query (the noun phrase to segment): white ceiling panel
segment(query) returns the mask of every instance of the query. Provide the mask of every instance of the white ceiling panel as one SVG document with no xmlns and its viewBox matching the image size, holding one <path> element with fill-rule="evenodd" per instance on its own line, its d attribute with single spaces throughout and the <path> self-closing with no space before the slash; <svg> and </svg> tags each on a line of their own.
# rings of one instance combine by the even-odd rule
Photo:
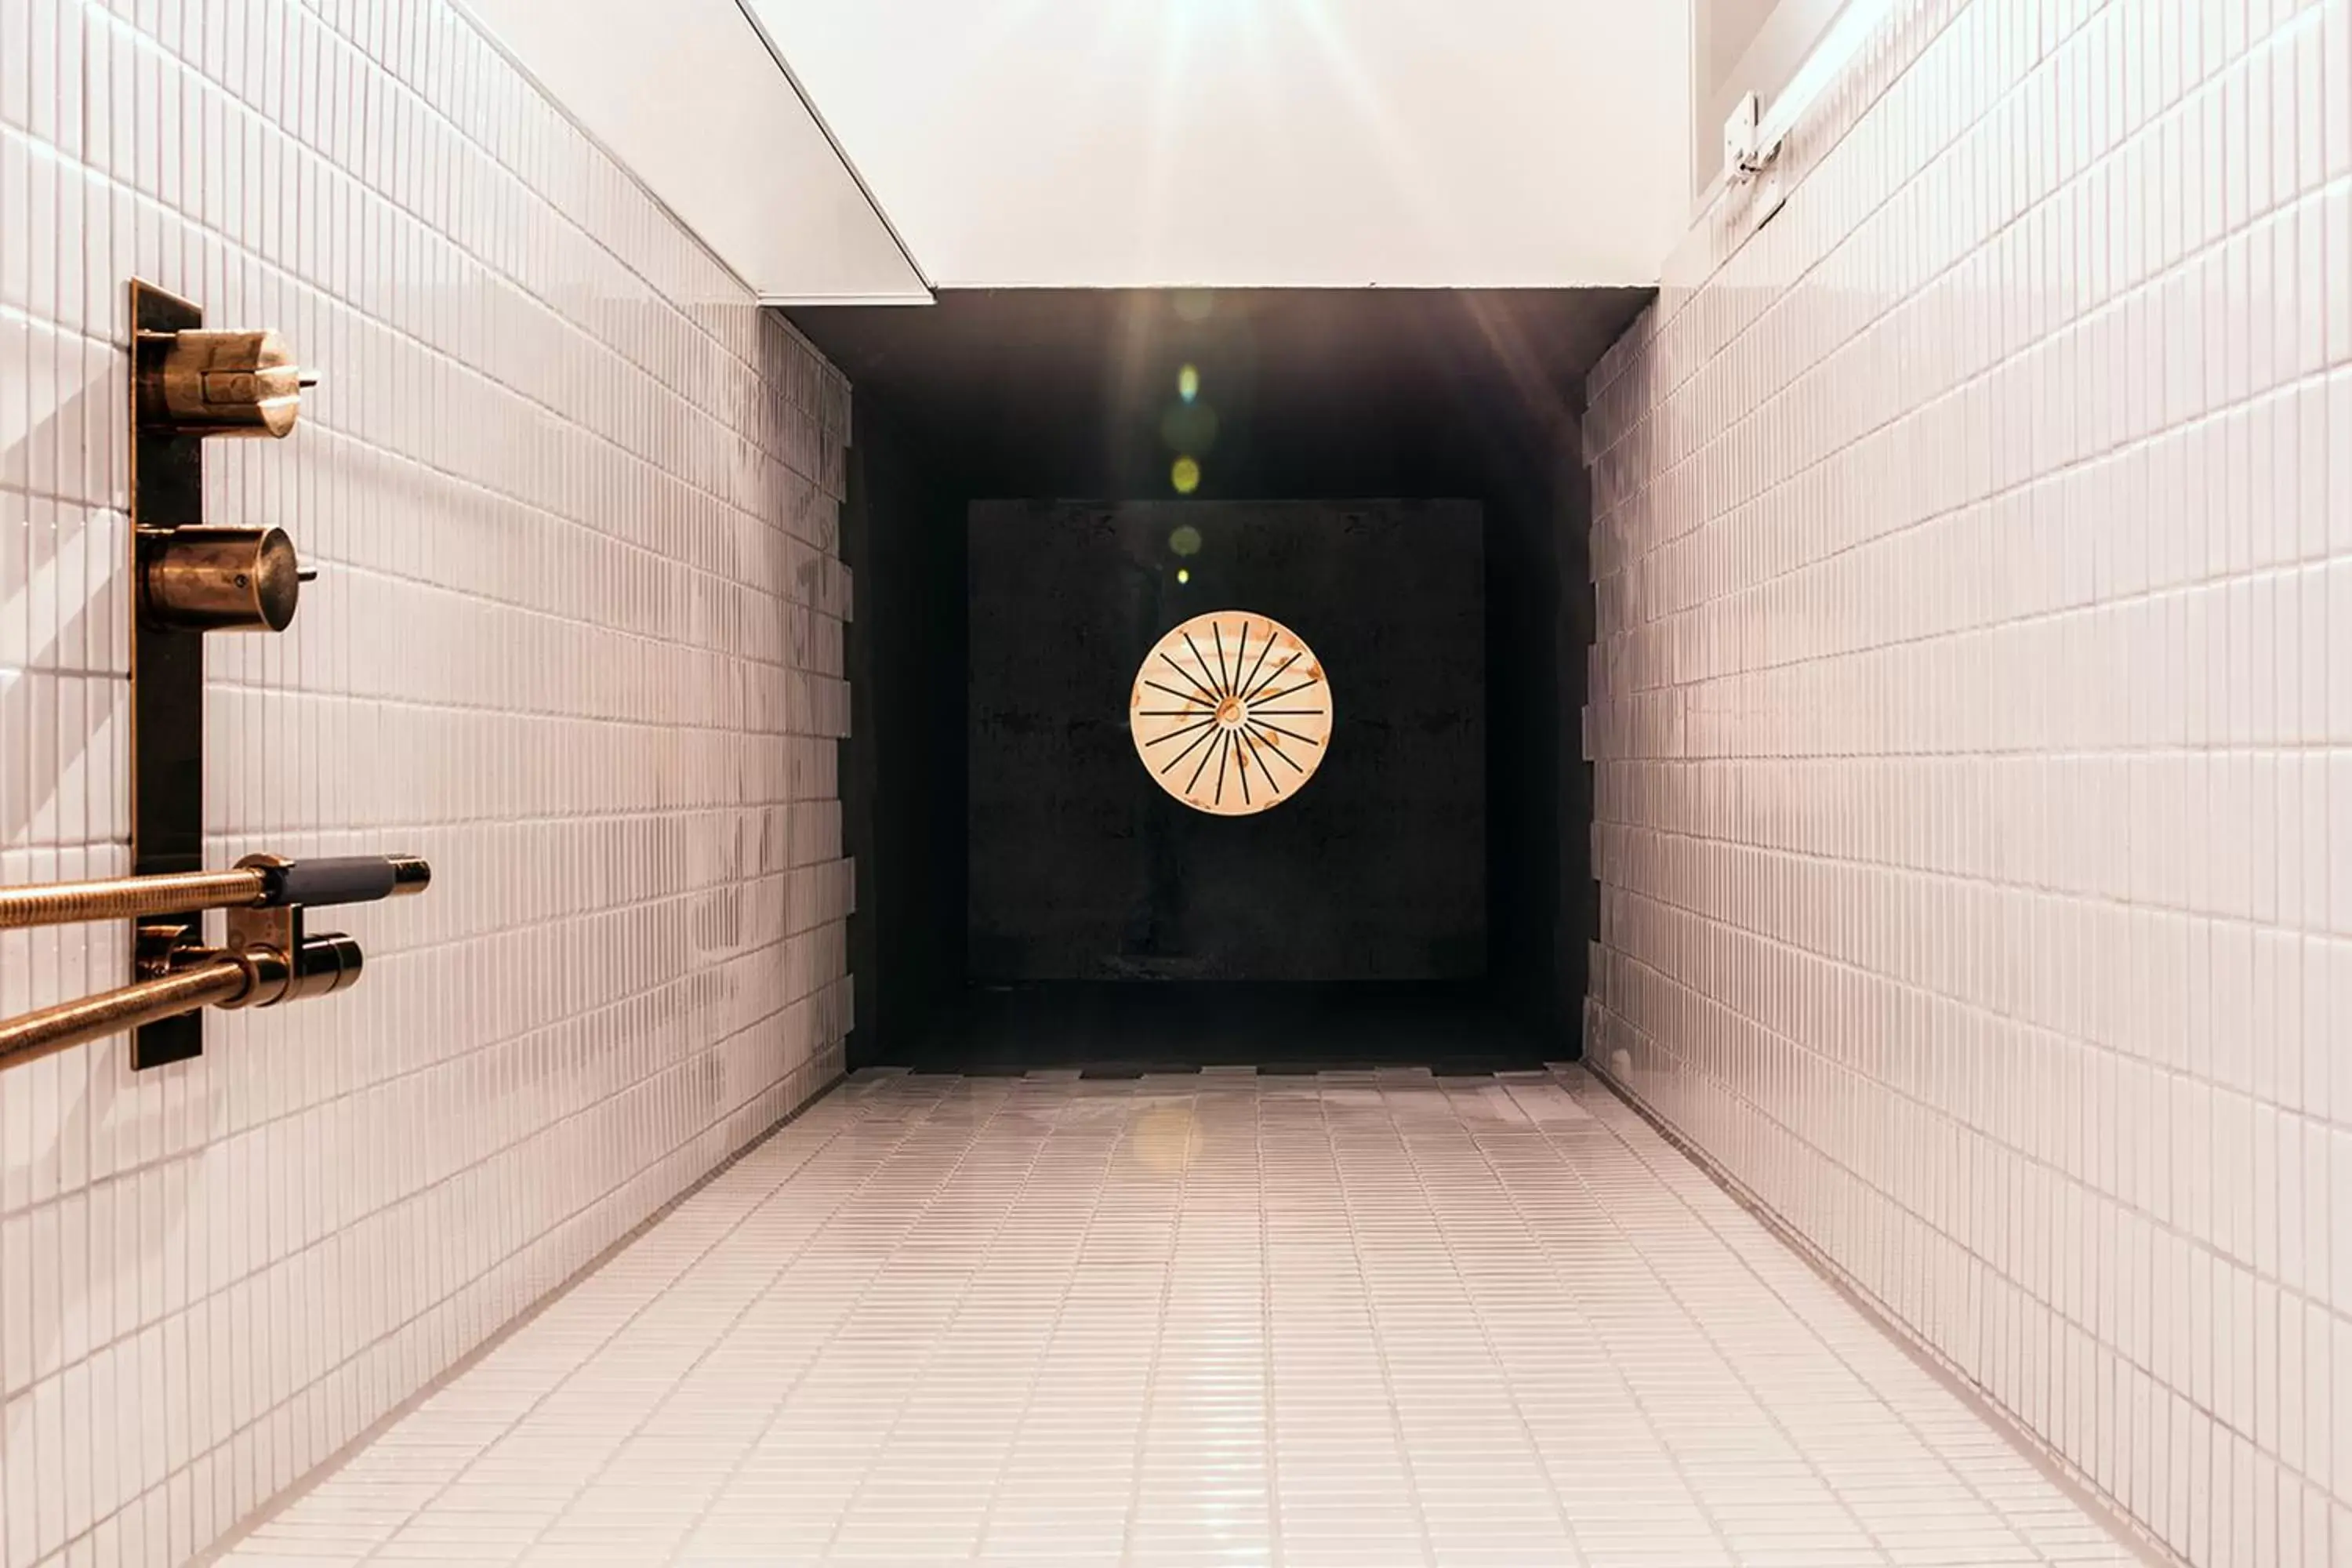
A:
<svg viewBox="0 0 2352 1568">
<path fill-rule="evenodd" d="M 1680 0 L 747 0 L 936 286 L 1547 286 L 1650 283 L 1690 217 L 1690 16 Z"/>
<path fill-rule="evenodd" d="M 751 17 L 736 0 L 464 0 L 487 28 L 565 109 L 624 163 L 761 296 L 778 302 L 929 300 L 924 279 Z"/>
</svg>

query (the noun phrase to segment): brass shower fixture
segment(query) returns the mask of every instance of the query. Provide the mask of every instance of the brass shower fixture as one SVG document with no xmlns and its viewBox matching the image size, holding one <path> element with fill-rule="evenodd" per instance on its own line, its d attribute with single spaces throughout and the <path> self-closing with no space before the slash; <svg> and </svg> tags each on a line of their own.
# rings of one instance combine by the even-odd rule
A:
<svg viewBox="0 0 2352 1568">
<path fill-rule="evenodd" d="M 183 466 L 201 470 L 196 443 L 212 437 L 285 437 L 299 417 L 302 388 L 317 384 L 275 331 L 220 331 L 172 322 L 202 319 L 194 306 L 134 282 L 133 437 L 150 451 L 176 448 Z M 298 608 L 300 584 L 313 575 L 301 570 L 291 541 L 280 529 L 207 526 L 202 519 L 201 479 L 192 491 L 173 495 L 162 506 L 146 506 L 134 481 L 139 614 L 142 622 L 159 630 L 193 632 L 285 630 Z"/>
<path fill-rule="evenodd" d="M 290 538 L 280 529 L 218 528 L 190 524 L 174 530 L 158 530 L 140 556 L 141 614 L 151 624 L 184 631 L 283 631 L 290 624 L 299 604 L 299 585 L 316 574 L 301 569 Z"/>
<path fill-rule="evenodd" d="M 136 373 L 137 416 L 142 429 L 187 436 L 285 437 L 291 432 L 299 416 L 301 389 L 317 384 L 274 331 L 222 331 L 188 328 L 152 331 L 142 327 L 138 334 Z"/>
<path fill-rule="evenodd" d="M 312 933 L 306 929 L 306 909 L 421 894 L 432 880 L 429 865 L 414 856 L 365 856 L 291 860 L 262 853 L 247 857 L 232 869 L 0 889 L 0 931 L 128 917 L 139 919 L 134 981 L 127 985 L 0 1022 L 0 1068 L 17 1065 L 127 1029 L 137 1029 L 143 1047 L 149 1030 L 199 1025 L 202 1008 L 266 1007 L 340 992 L 359 981 L 365 957 L 357 942 L 340 932 Z M 188 917 L 208 909 L 227 910 L 226 945 L 205 946 Z"/>
<path fill-rule="evenodd" d="M 142 877 L 183 877 L 201 873 L 204 822 L 203 635 L 215 632 L 282 632 L 292 622 L 305 580 L 292 542 L 278 527 L 218 526 L 205 517 L 203 444 L 213 437 L 286 437 L 299 423 L 303 388 L 315 384 L 275 331 L 207 330 L 200 306 L 136 279 L 131 285 L 132 374 L 130 398 L 131 561 L 136 608 L 132 620 L 131 690 L 132 845 L 134 869 Z M 142 1068 L 192 1057 L 202 1049 L 201 1016 L 184 1012 L 141 1023 L 132 1060 Z M 142 952 L 180 951 L 194 941 L 194 916 L 176 913 L 142 921 L 135 931 Z"/>
</svg>

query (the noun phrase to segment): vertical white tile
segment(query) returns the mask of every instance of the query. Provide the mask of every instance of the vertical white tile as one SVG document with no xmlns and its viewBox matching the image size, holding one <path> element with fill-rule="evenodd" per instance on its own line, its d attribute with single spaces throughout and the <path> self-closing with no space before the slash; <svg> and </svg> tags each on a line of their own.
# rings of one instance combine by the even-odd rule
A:
<svg viewBox="0 0 2352 1568">
<path fill-rule="evenodd" d="M 1596 506 L 1598 624 L 1587 726 L 1598 771 L 1636 777 L 1680 760 L 1662 736 L 1600 719 L 1660 701 L 1720 716 L 1698 743 L 1733 795 L 1776 802 L 1793 791 L 1767 759 L 1795 751 L 1818 759 L 1795 793 L 1855 822 L 1919 814 L 1918 754 L 1983 762 L 1987 954 L 1935 986 L 1976 1029 L 1979 1081 L 1906 1081 L 1897 1016 L 1854 1030 L 1814 989 L 1917 984 L 1895 953 L 1843 949 L 1811 921 L 1758 928 L 1733 870 L 1848 901 L 1856 868 L 1930 910 L 1960 896 L 1932 859 L 1776 841 L 1745 816 L 1693 827 L 1651 786 L 1600 796 L 1601 933 L 1587 1051 L 1618 1078 L 2162 1536 L 2201 1563 L 2330 1560 L 2336 1324 L 2351 1301 L 2336 1150 L 2352 1093 L 2336 975 L 2352 888 L 2352 494 L 2351 249 L 2352 7 L 2189 1 L 2097 10 L 1955 0 L 1950 26 L 1914 24 L 1937 7 L 1900 7 L 1883 41 L 1894 93 L 1828 100 L 1790 135 L 1788 207 L 1756 237 L 1703 217 L 1671 289 L 1612 353 L 1584 433 Z M 1916 526 L 1906 434 L 1938 406 L 1919 375 L 1885 376 L 1839 332 L 1710 334 L 1718 316 L 1822 320 L 1852 276 L 1886 280 L 1865 311 L 1916 310 L 1928 296 L 1906 262 L 1916 207 L 1982 171 L 1990 212 L 1953 242 L 1974 369 L 1990 396 L 1986 516 L 1958 569 L 1899 548 L 1840 555 L 1826 536 L 1771 531 L 1795 493 L 1725 432 L 1760 432 L 1777 459 L 1874 476 L 1853 498 L 1864 533 Z M 2073 1352 L 2065 1304 L 2084 1291 L 2097 1346 L 2153 1377 L 2145 1404 L 2119 1410 L 2113 1462 L 2062 1383 Z M 2148 1227 L 2147 1260 L 2130 1291 L 2100 1264 L 2083 1283 L 2040 1226 L 2107 1201 Z M 1880 163 L 1915 102 L 1958 81 L 1985 106 L 1969 139 L 1897 167 Z M 1635 683 L 1687 635 L 1722 616 L 1774 661 L 1769 682 L 1698 668 Z M 1919 1150 L 1925 1186 L 1973 1184 L 1970 1205 L 1923 1211 L 1875 1152 L 1895 1136 Z M 2105 1004 L 2110 900 L 2151 940 L 2119 1005 Z M 1934 1268 L 1928 1251 L 1870 1240 L 1913 1223 L 1983 1260 L 1979 1292 Z M 1801 590 L 1833 572 L 1845 594 L 1895 609 L 1888 626 L 1827 622 Z M 1761 1005 L 1733 979 L 1748 957 L 1794 979 L 1799 1006 Z M 1902 1131 L 1814 1100 L 1853 1074 L 1852 1104 L 1906 1095 Z M 1723 539 L 1727 570 L 1704 576 L 1666 542 L 1703 525 Z M 1811 431 L 1807 399 L 1832 386 L 1853 402 L 1847 423 Z M 1926 673 L 1955 657 L 1980 674 L 1980 708 Z M 1672 921 L 1649 919 L 1654 889 L 1687 866 Z M 2145 577 L 2106 543 L 2114 517 L 2146 551 Z M 2078 1095 L 2126 1121 L 2109 1155 Z M 1618 1035 L 1644 1042 L 1638 1067 L 1599 1047 Z M 1982 1332 L 1946 1335 L 1936 1325 L 1974 1312 Z M 2275 1287 L 2278 1372 L 2263 1358 Z M 1651 428 L 1684 433 L 1672 449 L 1635 437 Z M 2127 1072 L 2149 1063 L 2145 1109 Z"/>
<path fill-rule="evenodd" d="M 181 1561 L 355 1429 L 340 1390 L 362 1383 L 372 1420 L 832 1076 L 845 1026 L 843 878 L 787 931 L 782 868 L 734 861 L 835 792 L 791 761 L 842 727 L 786 700 L 810 658 L 771 630 L 801 595 L 793 561 L 834 558 L 840 472 L 814 472 L 846 433 L 845 387 L 442 0 L 395 8 L 0 0 L 0 879 L 14 883 L 128 870 L 123 288 L 134 273 L 199 298 L 215 323 L 277 327 L 326 376 L 289 441 L 207 453 L 215 521 L 284 523 L 322 574 L 284 638 L 215 642 L 208 651 L 208 857 L 414 849 L 436 861 L 440 885 L 417 904 L 352 912 L 371 966 L 358 990 L 282 1017 L 215 1016 L 203 1061 L 133 1078 L 114 1041 L 0 1077 L 0 1397 L 31 1425 L 0 1461 L 0 1561 Z M 130 955 L 112 930 L 0 937 L 0 1004 L 12 1013 L 120 980 Z M 685 980 L 624 961 L 683 905 L 740 910 Z M 330 1236 L 364 1237 L 365 1275 L 328 1266 Z M 478 736 L 519 729 L 530 743 L 485 756 Z M 37 1501 L 17 1502 L 18 1479 L 60 1466 Z M 642 874 L 661 853 L 695 870 L 665 882 Z M 41 1445 L 33 1389 L 68 1436 Z M 646 563 L 693 542 L 667 578 Z"/>
</svg>

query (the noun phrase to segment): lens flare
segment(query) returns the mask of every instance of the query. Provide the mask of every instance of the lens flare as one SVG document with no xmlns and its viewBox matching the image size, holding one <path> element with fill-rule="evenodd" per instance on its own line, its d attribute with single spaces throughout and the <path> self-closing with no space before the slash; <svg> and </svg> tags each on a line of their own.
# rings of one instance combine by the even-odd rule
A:
<svg viewBox="0 0 2352 1568">
<path fill-rule="evenodd" d="M 1189 495 L 1198 488 L 1202 475 L 1201 467 L 1195 458 L 1188 455 L 1178 458 L 1171 468 L 1171 484 L 1179 495 Z"/>
<path fill-rule="evenodd" d="M 1172 531 L 1169 542 L 1171 551 L 1181 557 L 1189 557 L 1199 552 L 1202 545 L 1202 536 L 1198 529 L 1190 524 L 1183 524 Z"/>
<path fill-rule="evenodd" d="M 1189 569 L 1180 568 L 1176 575 L 1179 584 L 1188 584 L 1190 580 Z"/>
<path fill-rule="evenodd" d="M 1179 395 L 1187 404 L 1192 403 L 1199 394 L 1201 378 L 1196 366 L 1187 363 L 1179 372 L 1177 384 Z"/>
</svg>

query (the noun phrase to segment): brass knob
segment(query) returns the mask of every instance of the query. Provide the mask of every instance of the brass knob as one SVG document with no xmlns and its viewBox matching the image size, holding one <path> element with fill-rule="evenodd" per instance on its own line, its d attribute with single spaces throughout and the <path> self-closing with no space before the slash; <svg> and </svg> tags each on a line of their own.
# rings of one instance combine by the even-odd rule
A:
<svg viewBox="0 0 2352 1568">
<path fill-rule="evenodd" d="M 165 333 L 142 333 L 138 348 L 137 396 L 140 423 L 146 428 L 174 434 L 284 437 L 292 430 L 299 416 L 301 388 L 314 381 L 303 374 L 285 343 L 272 331 L 218 331 L 192 329 Z"/>
<path fill-rule="evenodd" d="M 193 956 L 203 962 L 226 957 L 244 969 L 246 983 L 241 992 L 216 1004 L 226 1008 L 266 1007 L 333 994 L 357 984 L 364 968 L 364 954 L 356 941 L 341 932 L 306 935 L 295 929 L 289 942 L 277 944 L 259 942 L 233 947 L 224 952 L 196 950 Z"/>
<path fill-rule="evenodd" d="M 283 631 L 291 622 L 298 607 L 300 583 L 307 579 L 289 537 L 282 530 L 190 526 L 142 531 L 140 584 L 142 615 L 149 625 L 167 629 L 193 631 Z"/>
</svg>

